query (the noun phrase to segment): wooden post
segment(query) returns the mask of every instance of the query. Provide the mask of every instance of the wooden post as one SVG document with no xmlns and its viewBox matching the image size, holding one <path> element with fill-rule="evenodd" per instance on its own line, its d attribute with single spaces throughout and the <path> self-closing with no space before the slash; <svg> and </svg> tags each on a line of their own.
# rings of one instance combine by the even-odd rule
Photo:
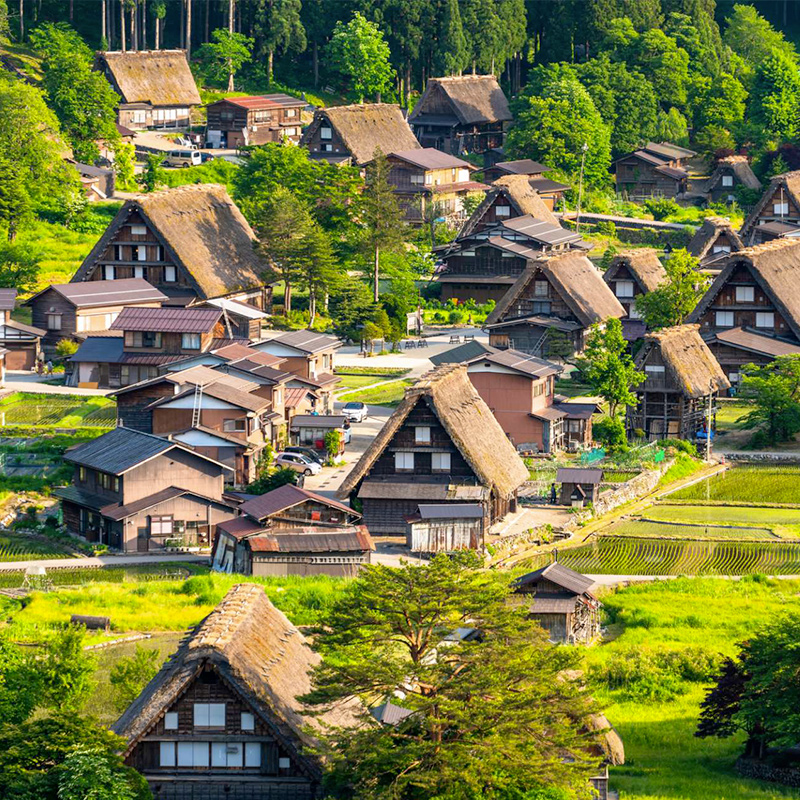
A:
<svg viewBox="0 0 800 800">
<path fill-rule="evenodd" d="M 191 49 L 192 41 L 191 43 L 192 31 L 192 0 L 186 0 L 186 42 L 187 60 L 191 55 Z"/>
</svg>

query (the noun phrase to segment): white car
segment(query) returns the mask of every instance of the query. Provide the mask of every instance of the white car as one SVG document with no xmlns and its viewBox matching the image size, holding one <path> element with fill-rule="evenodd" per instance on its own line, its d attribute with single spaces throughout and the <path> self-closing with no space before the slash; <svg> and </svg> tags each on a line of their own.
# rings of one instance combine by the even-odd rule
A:
<svg viewBox="0 0 800 800">
<path fill-rule="evenodd" d="M 351 422 L 361 423 L 366 419 L 368 412 L 367 406 L 362 402 L 351 401 L 345 404 L 340 412 Z"/>
<path fill-rule="evenodd" d="M 275 459 L 275 464 L 279 467 L 292 469 L 297 472 L 307 476 L 318 474 L 322 469 L 321 465 L 317 462 L 300 453 L 282 452 L 277 455 Z"/>
</svg>

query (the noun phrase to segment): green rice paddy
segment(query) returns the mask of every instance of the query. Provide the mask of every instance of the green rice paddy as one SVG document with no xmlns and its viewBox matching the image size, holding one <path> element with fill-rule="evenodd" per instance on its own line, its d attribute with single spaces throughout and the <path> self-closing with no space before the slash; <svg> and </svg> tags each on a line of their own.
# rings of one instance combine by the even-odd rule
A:
<svg viewBox="0 0 800 800">
<path fill-rule="evenodd" d="M 74 557 L 73 553 L 55 543 L 27 536 L 8 533 L 1 533 L 0 538 L 0 562 L 13 562 L 47 558 L 48 559 L 56 559 Z"/>
<path fill-rule="evenodd" d="M 28 393 L 19 393 L 10 396 L 0 406 L 0 426 L 62 427 L 67 428 L 87 427 L 92 428 L 114 428 L 116 417 L 116 406 L 113 401 L 101 396 L 51 395 Z"/>
<path fill-rule="evenodd" d="M 637 519 L 618 523 L 603 532 L 615 536 L 675 539 L 722 539 L 741 540 L 776 539 L 775 535 L 769 528 L 753 527 L 741 527 L 721 525 L 666 523 L 650 519 Z"/>
<path fill-rule="evenodd" d="M 800 575 L 800 543 L 773 541 L 726 541 L 690 540 L 682 541 L 627 537 L 600 537 L 595 542 L 578 548 L 559 550 L 558 562 L 579 572 L 595 574 L 644 575 L 743 575 L 758 573 L 773 575 Z"/>
<path fill-rule="evenodd" d="M 740 525 L 776 528 L 800 526 L 800 508 L 760 507 L 716 505 L 696 505 L 692 504 L 668 505 L 659 504 L 646 510 L 643 515 L 646 519 L 670 522 L 682 522 L 701 525 L 724 525 L 735 526 Z"/>
<path fill-rule="evenodd" d="M 747 466 L 733 467 L 722 473 L 682 489 L 668 496 L 672 500 L 707 501 L 733 501 L 759 503 L 800 503 L 800 465 L 772 466 Z"/>
</svg>

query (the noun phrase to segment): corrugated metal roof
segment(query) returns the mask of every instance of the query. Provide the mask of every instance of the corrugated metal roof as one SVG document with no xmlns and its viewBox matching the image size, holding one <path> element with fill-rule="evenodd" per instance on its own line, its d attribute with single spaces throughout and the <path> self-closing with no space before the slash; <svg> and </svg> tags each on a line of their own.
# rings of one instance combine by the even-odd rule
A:
<svg viewBox="0 0 800 800">
<path fill-rule="evenodd" d="M 308 491 L 299 487 L 290 484 L 286 484 L 265 494 L 244 502 L 239 509 L 245 514 L 258 520 L 263 520 L 279 512 L 307 501 L 311 500 L 342 511 L 347 514 L 359 516 L 353 509 L 339 502 Z"/>
<path fill-rule="evenodd" d="M 0 310 L 10 311 L 14 309 L 16 300 L 17 292 L 17 288 L 0 288 Z"/>
<path fill-rule="evenodd" d="M 542 378 L 550 375 L 559 374 L 563 371 L 563 367 L 554 363 L 513 349 L 493 352 L 473 359 L 471 363 L 478 363 L 482 360 L 508 368 L 536 378 Z"/>
<path fill-rule="evenodd" d="M 296 388 L 287 388 L 285 393 L 284 402 L 285 407 L 290 408 L 294 408 L 306 399 L 310 395 L 313 399 L 314 393 L 310 389 Z"/>
<path fill-rule="evenodd" d="M 504 228 L 520 233 L 535 241 L 547 244 L 558 244 L 580 240 L 579 234 L 548 222 L 536 219 L 527 215 L 504 221 L 502 224 Z"/>
<path fill-rule="evenodd" d="M 389 155 L 425 169 L 468 168 L 471 172 L 475 169 L 472 165 L 461 159 L 433 148 L 418 148 L 413 150 L 396 151 L 389 154 Z"/>
<path fill-rule="evenodd" d="M 602 481 L 603 470 L 594 468 L 559 468 L 557 471 L 556 482 L 588 484 L 598 484 Z"/>
<path fill-rule="evenodd" d="M 586 593 L 594 584 L 593 580 L 554 561 L 545 567 L 522 576 L 513 583 L 515 591 L 528 590 L 544 579 L 556 584 L 576 594 Z"/>
<path fill-rule="evenodd" d="M 234 362 L 238 360 L 245 359 L 259 364 L 263 366 L 275 366 L 286 361 L 286 356 L 276 356 L 243 344 L 231 344 L 214 350 L 213 354 L 229 361 Z"/>
<path fill-rule="evenodd" d="M 483 508 L 480 504 L 465 504 L 452 503 L 448 504 L 421 504 L 418 506 L 420 519 L 478 519 L 482 518 L 484 513 Z"/>
<path fill-rule="evenodd" d="M 339 428 L 343 427 L 347 417 L 340 415 L 296 415 L 291 419 L 291 430 L 302 427 L 316 427 Z"/>
<path fill-rule="evenodd" d="M 141 278 L 129 278 L 116 280 L 84 281 L 75 283 L 57 284 L 50 287 L 77 308 L 123 305 L 146 302 L 166 302 L 169 297 Z"/>
<path fill-rule="evenodd" d="M 414 713 L 411 710 L 401 707 L 390 702 L 385 703 L 370 709 L 370 714 L 380 723 L 385 725 L 396 726 Z"/>
<path fill-rule="evenodd" d="M 287 333 L 280 336 L 257 343 L 256 348 L 269 352 L 269 345 L 275 343 L 288 346 L 309 353 L 313 353 L 341 347 L 342 343 L 338 338 L 309 330 L 300 330 Z"/>
<path fill-rule="evenodd" d="M 212 308 L 180 308 L 176 307 L 146 308 L 129 307 L 124 309 L 110 327 L 111 330 L 192 333 L 209 333 L 223 314 L 221 310 Z"/>
<path fill-rule="evenodd" d="M 269 533 L 248 538 L 245 543 L 253 553 L 308 553 L 331 552 L 369 552 L 372 548 L 371 540 L 366 530 L 353 529 L 337 529 L 324 532 L 321 528 L 316 532 L 292 533 Z"/>
<path fill-rule="evenodd" d="M 83 341 L 76 352 L 69 358 L 72 363 L 118 363 L 122 362 L 124 342 L 121 337 L 98 337 L 92 336 Z"/>
<path fill-rule="evenodd" d="M 475 340 L 464 343 L 453 348 L 438 354 L 430 356 L 429 360 L 436 366 L 446 363 L 463 363 L 487 354 L 498 352 L 496 348 L 482 342 Z"/>
<path fill-rule="evenodd" d="M 206 107 L 211 107 L 219 103 L 228 103 L 252 110 L 267 110 L 271 109 L 296 107 L 300 108 L 305 107 L 306 102 L 300 99 L 280 93 L 266 95 L 241 97 L 228 97 L 210 104 Z"/>
<path fill-rule="evenodd" d="M 262 530 L 262 526 L 248 517 L 241 516 L 235 518 L 223 521 L 217 524 L 218 529 L 229 534 L 238 540 Z"/>
<path fill-rule="evenodd" d="M 120 475 L 135 466 L 173 448 L 179 446 L 163 438 L 128 428 L 118 427 L 99 437 L 66 452 L 63 458 L 67 461 L 116 475 Z"/>
</svg>

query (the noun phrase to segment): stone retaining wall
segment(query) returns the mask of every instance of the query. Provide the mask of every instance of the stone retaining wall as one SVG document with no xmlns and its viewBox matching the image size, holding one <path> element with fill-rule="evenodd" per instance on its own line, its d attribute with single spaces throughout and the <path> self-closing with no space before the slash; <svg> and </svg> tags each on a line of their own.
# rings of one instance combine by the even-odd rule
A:
<svg viewBox="0 0 800 800">
<path fill-rule="evenodd" d="M 766 762 L 743 758 L 739 758 L 736 762 L 736 771 L 744 777 L 777 783 L 787 786 L 800 787 L 800 768 L 778 767 Z"/>
<path fill-rule="evenodd" d="M 727 461 L 733 461 L 745 463 L 779 463 L 800 464 L 800 454 L 794 453 L 754 453 L 750 454 L 746 453 L 727 453 L 723 455 Z"/>
</svg>

